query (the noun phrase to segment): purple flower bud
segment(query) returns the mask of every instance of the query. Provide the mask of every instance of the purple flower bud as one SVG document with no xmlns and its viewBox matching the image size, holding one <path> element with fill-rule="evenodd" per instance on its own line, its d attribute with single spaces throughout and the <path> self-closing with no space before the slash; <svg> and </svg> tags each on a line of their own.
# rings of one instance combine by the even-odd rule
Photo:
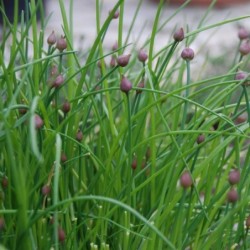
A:
<svg viewBox="0 0 250 250">
<path fill-rule="evenodd" d="M 201 134 L 200 134 L 197 139 L 196 141 L 198 145 L 199 144 L 200 144 L 205 141 L 205 135 Z"/>
<path fill-rule="evenodd" d="M 71 107 L 69 102 L 67 101 L 65 101 L 62 106 L 62 110 L 64 114 L 68 113 L 69 112 Z"/>
<path fill-rule="evenodd" d="M 40 129 L 44 124 L 43 120 L 42 119 L 39 115 L 36 114 L 35 117 L 35 127 L 36 129 Z"/>
<path fill-rule="evenodd" d="M 120 82 L 120 87 L 121 91 L 127 94 L 132 88 L 132 83 L 124 76 L 122 76 L 121 83 Z"/>
<path fill-rule="evenodd" d="M 138 88 L 142 88 L 141 89 L 137 89 L 136 92 L 138 94 L 142 93 L 142 90 L 145 86 L 144 80 L 142 80 L 137 86 Z"/>
<path fill-rule="evenodd" d="M 113 16 L 113 19 L 117 19 L 118 18 L 120 13 L 119 10 L 116 10 L 116 11 Z M 111 12 L 112 11 L 108 12 L 111 13 Z"/>
<path fill-rule="evenodd" d="M 55 79 L 52 84 L 52 87 L 56 88 L 60 87 L 63 83 L 64 82 L 64 78 L 62 74 L 59 74 Z"/>
<path fill-rule="evenodd" d="M 51 191 L 51 190 L 50 186 L 46 184 L 46 185 L 43 186 L 41 190 L 42 195 L 47 196 Z"/>
<path fill-rule="evenodd" d="M 146 52 L 142 49 L 140 49 L 138 53 L 138 57 L 139 61 L 143 62 L 144 64 L 148 58 L 148 56 Z"/>
<path fill-rule="evenodd" d="M 240 27 L 238 31 L 238 37 L 241 41 L 242 40 L 249 38 L 250 34 L 248 30 L 244 27 Z"/>
<path fill-rule="evenodd" d="M 242 56 L 244 56 L 250 53 L 250 44 L 249 40 L 246 40 L 245 42 L 244 40 L 240 46 L 239 51 L 240 52 Z"/>
<path fill-rule="evenodd" d="M 110 64 L 111 69 L 112 68 L 116 66 L 116 58 L 113 54 L 111 57 Z"/>
<path fill-rule="evenodd" d="M 83 134 L 81 130 L 79 129 L 77 132 L 76 136 L 76 140 L 79 142 L 81 142 L 83 138 Z"/>
<path fill-rule="evenodd" d="M 0 217 L 0 231 L 2 231 L 5 227 L 5 221 L 3 217 Z"/>
<path fill-rule="evenodd" d="M 1 185 L 3 189 L 6 189 L 8 186 L 8 178 L 5 176 L 4 176 L 1 181 Z"/>
<path fill-rule="evenodd" d="M 61 154 L 61 163 L 65 163 L 67 161 L 67 157 L 65 153 L 63 151 Z"/>
<path fill-rule="evenodd" d="M 228 202 L 233 203 L 237 202 L 237 201 L 239 197 L 237 190 L 233 188 L 232 188 L 228 191 L 227 196 L 227 198 Z"/>
<path fill-rule="evenodd" d="M 55 76 L 59 74 L 58 68 L 57 65 L 52 65 L 51 69 L 50 70 L 50 74 L 51 76 Z"/>
<path fill-rule="evenodd" d="M 180 178 L 180 185 L 185 189 L 186 189 L 192 186 L 193 182 L 190 174 L 188 171 L 184 171 L 186 172 L 183 172 Z"/>
<path fill-rule="evenodd" d="M 67 44 L 66 40 L 63 36 L 62 34 L 61 37 L 57 40 L 56 47 L 60 52 L 61 52 L 67 48 Z"/>
<path fill-rule="evenodd" d="M 117 41 L 113 44 L 112 49 L 112 51 L 116 51 L 118 48 L 118 42 Z"/>
<path fill-rule="evenodd" d="M 184 38 L 184 32 L 183 28 L 181 28 L 175 32 L 173 36 L 174 40 L 177 42 L 179 42 L 183 40 Z"/>
<path fill-rule="evenodd" d="M 240 179 L 240 171 L 238 169 L 234 169 L 232 170 L 231 170 L 228 177 L 228 180 L 231 186 L 232 185 L 239 183 Z"/>
<path fill-rule="evenodd" d="M 235 80 L 240 81 L 242 81 L 242 85 L 248 86 L 249 84 L 249 82 L 247 78 L 248 78 L 248 74 L 247 72 L 239 71 L 238 71 L 235 76 Z"/>
<path fill-rule="evenodd" d="M 135 156 L 132 161 L 131 167 L 134 171 L 137 167 L 137 159 Z"/>
<path fill-rule="evenodd" d="M 48 36 L 47 41 L 47 43 L 51 46 L 55 44 L 57 40 L 56 37 L 55 33 L 53 30 L 52 33 Z"/>
<path fill-rule="evenodd" d="M 248 216 L 245 222 L 246 227 L 249 229 L 250 227 L 250 216 Z"/>
<path fill-rule="evenodd" d="M 64 242 L 64 241 L 66 237 L 66 235 L 63 229 L 59 227 L 58 230 L 58 238 L 59 242 Z"/>
<path fill-rule="evenodd" d="M 181 56 L 184 60 L 189 61 L 193 59 L 194 57 L 194 51 L 190 48 L 186 48 L 182 51 Z"/>
<path fill-rule="evenodd" d="M 118 56 L 117 60 L 117 64 L 121 67 L 124 67 L 128 65 L 129 61 L 131 55 L 129 54 L 127 55 L 122 55 Z"/>
</svg>

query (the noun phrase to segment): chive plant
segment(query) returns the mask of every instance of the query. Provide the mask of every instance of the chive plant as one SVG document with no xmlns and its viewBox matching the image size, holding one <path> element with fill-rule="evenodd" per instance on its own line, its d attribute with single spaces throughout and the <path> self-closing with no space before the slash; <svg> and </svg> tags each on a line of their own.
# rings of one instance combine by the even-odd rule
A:
<svg viewBox="0 0 250 250">
<path fill-rule="evenodd" d="M 127 35 L 123 32 L 126 13 L 125 0 L 119 0 L 106 15 L 107 19 L 101 22 L 102 5 L 100 0 L 96 0 L 96 39 L 83 55 L 74 49 L 74 38 L 72 28 L 73 0 L 71 0 L 68 14 L 63 1 L 59 1 L 63 29 L 60 35 L 46 29 L 49 19 L 41 12 L 41 32 L 35 14 L 41 7 L 41 1 L 30 0 L 30 18 L 25 19 L 24 13 L 19 24 L 16 10 L 14 22 L 10 22 L 2 9 L 3 21 L 0 56 L 0 117 L 0 249 L 138 249 L 144 250 L 159 249 L 228 249 L 235 248 L 250 249 L 249 233 L 250 169 L 249 128 L 250 113 L 248 93 L 249 72 L 248 29 L 240 26 L 239 34 L 240 46 L 231 49 L 238 55 L 222 75 L 212 76 L 208 74 L 197 79 L 197 72 L 201 70 L 190 48 L 197 35 L 230 22 L 237 22 L 250 16 L 244 16 L 206 26 L 203 19 L 198 29 L 187 32 L 184 27 L 173 28 L 173 35 L 163 48 L 155 50 L 155 39 L 159 31 L 169 24 L 170 19 L 166 20 L 160 15 L 165 2 L 160 0 L 150 36 L 141 47 L 129 42 L 142 1 L 139 2 Z M 110 23 L 118 21 L 117 42 L 109 47 L 103 46 Z M 172 16 L 178 15 L 190 1 L 186 1 Z M 243 92 L 238 98 L 232 98 L 238 90 Z M 247 114 L 247 118 L 240 118 Z"/>
</svg>

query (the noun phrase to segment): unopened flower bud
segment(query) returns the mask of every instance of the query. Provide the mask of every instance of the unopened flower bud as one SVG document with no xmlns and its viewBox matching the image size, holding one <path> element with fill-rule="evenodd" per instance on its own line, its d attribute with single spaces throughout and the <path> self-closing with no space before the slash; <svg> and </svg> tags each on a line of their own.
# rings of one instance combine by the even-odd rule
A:
<svg viewBox="0 0 250 250">
<path fill-rule="evenodd" d="M 52 65 L 51 69 L 50 70 L 50 74 L 51 76 L 55 76 L 59 74 L 59 71 L 57 65 Z"/>
<path fill-rule="evenodd" d="M 112 49 L 112 51 L 116 51 L 118 48 L 118 42 L 117 41 L 113 44 Z"/>
<path fill-rule="evenodd" d="M 83 134 L 81 130 L 79 129 L 77 132 L 76 136 L 76 140 L 79 142 L 81 142 L 83 138 Z"/>
<path fill-rule="evenodd" d="M 198 145 L 199 144 L 200 144 L 205 141 L 205 135 L 201 134 L 200 134 L 197 139 L 196 141 Z"/>
<path fill-rule="evenodd" d="M 194 57 L 194 51 L 190 48 L 186 48 L 182 51 L 181 56 L 184 60 L 189 61 L 193 59 Z"/>
<path fill-rule="evenodd" d="M 244 27 L 240 27 L 238 31 L 238 37 L 241 41 L 242 40 L 249 38 L 250 34 L 248 30 Z"/>
<path fill-rule="evenodd" d="M 64 241 L 66 237 L 64 230 L 62 228 L 58 228 L 58 238 L 59 242 L 64 242 Z"/>
<path fill-rule="evenodd" d="M 67 43 L 65 38 L 61 35 L 61 37 L 57 40 L 56 47 L 60 52 L 61 52 L 67 48 Z"/>
<path fill-rule="evenodd" d="M 42 195 L 46 196 L 49 195 L 50 191 L 51 193 L 51 189 L 50 186 L 46 184 L 46 185 L 43 186 L 41 190 Z"/>
<path fill-rule="evenodd" d="M 65 114 L 69 112 L 71 107 L 69 102 L 67 101 L 65 101 L 62 106 L 62 110 L 64 113 Z"/>
<path fill-rule="evenodd" d="M 249 229 L 250 227 L 250 216 L 248 216 L 245 222 L 246 227 Z"/>
<path fill-rule="evenodd" d="M 118 18 L 120 13 L 119 10 L 116 10 L 113 16 L 113 19 L 117 19 Z M 111 12 L 112 11 L 108 12 L 111 13 Z"/>
<path fill-rule="evenodd" d="M 250 53 L 250 44 L 249 40 L 246 40 L 245 42 L 244 40 L 240 46 L 239 51 L 240 52 L 242 56 L 244 56 Z"/>
<path fill-rule="evenodd" d="M 67 157 L 65 153 L 63 151 L 61 154 L 61 163 L 65 163 L 67 161 Z"/>
<path fill-rule="evenodd" d="M 0 233 L 5 227 L 5 221 L 3 217 L 0 217 Z"/>
<path fill-rule="evenodd" d="M 237 202 L 237 201 L 239 197 L 237 190 L 233 188 L 232 188 L 228 191 L 227 196 L 227 198 L 228 202 L 233 203 Z"/>
<path fill-rule="evenodd" d="M 128 79 L 127 77 L 123 76 L 122 75 L 121 84 L 120 82 L 120 87 L 121 91 L 127 94 L 132 88 L 132 84 Z"/>
<path fill-rule="evenodd" d="M 142 61 L 140 62 L 145 63 L 148 58 L 148 56 L 146 52 L 142 49 L 140 49 L 138 53 L 138 57 L 139 61 Z"/>
<path fill-rule="evenodd" d="M 51 46 L 55 44 L 57 40 L 56 37 L 55 33 L 53 30 L 50 35 L 49 35 L 47 39 L 47 43 Z"/>
<path fill-rule="evenodd" d="M 183 172 L 180 178 L 180 185 L 185 189 L 186 189 L 192 186 L 193 182 L 191 176 L 191 175 L 188 171 L 184 171 L 186 172 Z"/>
<path fill-rule="evenodd" d="M 131 167 L 134 171 L 137 167 L 137 159 L 135 156 L 132 161 Z"/>
<path fill-rule="evenodd" d="M 240 81 L 242 81 L 242 85 L 244 85 L 248 86 L 249 84 L 249 82 L 247 78 L 248 78 L 248 73 L 243 71 L 238 71 L 235 76 L 235 80 Z"/>
<path fill-rule="evenodd" d="M 131 55 L 129 54 L 127 55 L 122 55 L 118 56 L 117 60 L 117 64 L 121 67 L 124 67 L 128 65 L 129 61 Z"/>
<path fill-rule="evenodd" d="M 145 86 L 144 80 L 143 80 L 140 82 L 139 83 L 137 86 L 138 88 L 142 88 L 141 89 L 137 89 L 136 92 L 138 94 L 142 93 L 143 90 L 142 90 Z"/>
<path fill-rule="evenodd" d="M 5 176 L 4 176 L 1 181 L 1 185 L 3 189 L 6 189 L 8 186 L 8 178 Z"/>
<path fill-rule="evenodd" d="M 114 55 L 112 55 L 110 61 L 110 67 L 112 68 L 116 66 L 116 59 Z"/>
<path fill-rule="evenodd" d="M 175 32 L 173 36 L 174 40 L 177 42 L 179 42 L 183 40 L 184 38 L 184 32 L 183 28 L 181 28 Z"/>
<path fill-rule="evenodd" d="M 40 129 L 43 125 L 44 123 L 42 119 L 39 115 L 36 114 L 35 117 L 35 127 L 36 129 Z"/>
<path fill-rule="evenodd" d="M 55 79 L 52 84 L 52 87 L 56 88 L 60 87 L 63 83 L 64 82 L 64 78 L 62 74 L 59 74 Z"/>
<path fill-rule="evenodd" d="M 228 177 L 228 182 L 231 184 L 229 185 L 233 185 L 239 183 L 240 179 L 240 171 L 238 169 L 234 169 L 232 170 L 231 170 Z"/>
</svg>

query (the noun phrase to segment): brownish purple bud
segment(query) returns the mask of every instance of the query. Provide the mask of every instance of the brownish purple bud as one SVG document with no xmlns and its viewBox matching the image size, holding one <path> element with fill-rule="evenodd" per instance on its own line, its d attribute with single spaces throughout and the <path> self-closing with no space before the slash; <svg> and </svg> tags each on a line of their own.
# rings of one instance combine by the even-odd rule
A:
<svg viewBox="0 0 250 250">
<path fill-rule="evenodd" d="M 232 188 L 228 191 L 227 196 L 227 198 L 228 202 L 233 203 L 237 202 L 237 201 L 239 197 L 237 190 L 233 188 Z"/>
<path fill-rule="evenodd" d="M 141 89 L 137 89 L 136 92 L 137 94 L 141 94 L 143 90 L 142 90 L 145 86 L 144 80 L 140 81 L 142 82 L 138 82 L 140 83 L 136 86 Z"/>
<path fill-rule="evenodd" d="M 67 101 L 65 101 L 62 106 L 62 110 L 64 114 L 67 114 L 70 110 L 71 107 L 69 102 Z"/>
<path fill-rule="evenodd" d="M 79 142 L 81 142 L 83 138 L 83 134 L 81 130 L 79 129 L 77 132 L 76 136 L 76 140 Z"/>
<path fill-rule="evenodd" d="M 242 56 L 244 56 L 250 53 L 250 44 L 249 40 L 246 40 L 245 42 L 244 40 L 240 46 L 239 51 L 240 52 Z"/>
<path fill-rule="evenodd" d="M 190 175 L 189 171 L 184 171 L 181 176 L 180 179 L 180 185 L 185 189 L 186 189 L 192 186 L 193 182 L 191 177 L 191 173 Z"/>
<path fill-rule="evenodd" d="M 123 76 L 122 75 L 121 84 L 120 82 L 120 87 L 121 91 L 127 94 L 132 88 L 132 84 L 127 77 Z"/>
<path fill-rule="evenodd" d="M 64 82 L 64 78 L 62 74 L 59 74 L 55 79 L 52 84 L 52 87 L 57 88 L 61 86 Z"/>
<path fill-rule="evenodd" d="M 205 135 L 201 134 L 200 134 L 197 139 L 196 141 L 198 145 L 199 144 L 200 144 L 205 141 Z"/>
<path fill-rule="evenodd" d="M 67 44 L 66 40 L 63 36 L 62 34 L 61 37 L 57 40 L 56 47 L 60 52 L 61 52 L 67 48 Z"/>
<path fill-rule="evenodd" d="M 245 222 L 246 227 L 249 229 L 250 227 L 250 216 L 248 216 Z"/>
<path fill-rule="evenodd" d="M 4 176 L 1 181 L 1 185 L 3 189 L 6 189 L 8 186 L 8 178 L 5 176 Z"/>
<path fill-rule="evenodd" d="M 238 31 L 238 37 L 241 41 L 242 40 L 249 38 L 250 34 L 248 30 L 244 27 L 240 27 Z"/>
<path fill-rule="evenodd" d="M 53 30 L 52 33 L 48 36 L 47 41 L 47 43 L 51 46 L 55 44 L 57 40 L 56 37 L 55 33 Z"/>
<path fill-rule="evenodd" d="M 118 56 L 117 60 L 117 64 L 121 67 L 124 67 L 128 65 L 129 61 L 131 55 L 129 54 L 127 55 L 122 55 Z"/>
<path fill-rule="evenodd" d="M 113 16 L 113 19 L 117 19 L 118 18 L 120 13 L 119 10 L 116 10 Z M 111 11 L 108 13 L 111 14 Z"/>
<path fill-rule="evenodd" d="M 27 109 L 25 108 L 19 108 L 18 111 L 20 115 L 23 115 L 27 113 Z"/>
<path fill-rule="evenodd" d="M 148 56 L 146 52 L 144 51 L 146 50 L 140 49 L 138 53 L 138 57 L 139 61 L 142 61 L 140 62 L 145 63 L 148 58 Z"/>
<path fill-rule="evenodd" d="M 0 217 L 0 231 L 2 231 L 5 227 L 5 221 L 3 217 Z"/>
<path fill-rule="evenodd" d="M 189 61 L 193 59 L 194 57 L 194 51 L 190 48 L 186 48 L 182 51 L 181 56 L 184 60 Z"/>
<path fill-rule="evenodd" d="M 46 184 L 46 185 L 43 186 L 41 190 L 42 195 L 45 196 L 49 195 L 51 191 L 51 190 L 50 186 Z"/>
<path fill-rule="evenodd" d="M 116 58 L 113 54 L 111 57 L 110 63 L 110 67 L 113 68 L 116 66 Z"/>
<path fill-rule="evenodd" d="M 234 169 L 232 170 L 231 170 L 228 177 L 228 180 L 231 186 L 232 185 L 239 183 L 240 179 L 240 171 L 238 169 Z"/>
<path fill-rule="evenodd" d="M 135 156 L 132 161 L 131 167 L 134 171 L 137 167 L 137 159 Z"/>
<path fill-rule="evenodd" d="M 116 51 L 118 48 L 118 42 L 117 41 L 113 44 L 112 49 L 112 51 Z"/>
<path fill-rule="evenodd" d="M 40 129 L 44 124 L 43 120 L 42 119 L 39 115 L 36 114 L 35 117 L 35 127 L 36 129 Z"/>
<path fill-rule="evenodd" d="M 175 32 L 173 36 L 174 40 L 177 42 L 179 42 L 183 40 L 184 38 L 184 32 L 183 28 L 181 28 Z"/>
<path fill-rule="evenodd" d="M 50 70 L 50 74 L 51 76 L 55 76 L 59 74 L 58 68 L 57 65 L 52 65 L 51 69 Z"/>
<path fill-rule="evenodd" d="M 65 153 L 63 151 L 61 154 L 61 163 L 65 163 L 67 161 L 67 157 Z"/>
<path fill-rule="evenodd" d="M 249 82 L 247 78 L 248 78 L 248 73 L 243 71 L 238 71 L 235 76 L 235 80 L 240 81 L 242 81 L 242 85 L 244 85 L 248 86 L 249 84 Z"/>
<path fill-rule="evenodd" d="M 63 229 L 59 227 L 58 230 L 58 239 L 60 243 L 61 241 L 61 243 L 65 241 L 66 236 L 64 230 Z"/>
</svg>

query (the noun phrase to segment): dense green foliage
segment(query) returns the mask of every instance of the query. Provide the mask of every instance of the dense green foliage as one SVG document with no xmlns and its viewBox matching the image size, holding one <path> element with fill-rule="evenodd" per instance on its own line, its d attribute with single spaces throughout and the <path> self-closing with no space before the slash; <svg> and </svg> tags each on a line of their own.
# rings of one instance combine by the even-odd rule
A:
<svg viewBox="0 0 250 250">
<path fill-rule="evenodd" d="M 0 240 L 2 247 L 9 249 L 107 249 L 139 249 L 143 250 L 162 249 L 229 249 L 237 245 L 242 249 L 250 249 L 250 244 L 246 220 L 249 214 L 250 182 L 249 119 L 245 119 L 244 114 L 250 117 L 246 76 L 235 79 L 237 70 L 246 70 L 248 63 L 248 55 L 240 55 L 237 44 L 232 49 L 237 56 L 223 75 L 207 76 L 197 79 L 197 71 L 204 70 L 194 63 L 196 54 L 181 57 L 181 51 L 186 47 L 191 47 L 196 35 L 214 28 L 249 17 L 242 17 L 207 26 L 201 21 L 199 29 L 188 32 L 184 30 L 184 41 L 180 33 L 163 48 L 156 51 L 154 42 L 159 30 L 168 24 L 160 15 L 164 1 L 160 2 L 150 38 L 146 42 L 139 60 L 137 44 L 129 44 L 123 31 L 124 11 L 124 0 L 119 0 L 104 23 L 100 23 L 100 1 L 96 0 L 97 37 L 88 51 L 79 52 L 74 49 L 74 40 L 70 28 L 72 24 L 68 19 L 63 0 L 59 0 L 63 22 L 63 38 L 56 34 L 57 43 L 52 32 L 48 46 L 44 31 L 49 20 L 41 16 L 42 29 L 39 33 L 35 12 L 41 7 L 31 0 L 31 20 L 25 23 L 24 15 L 19 25 L 16 18 L 12 25 L 6 18 L 3 25 L 0 55 L 0 177 L 2 185 L 0 189 Z M 106 32 L 117 10 L 121 13 L 118 18 L 117 47 L 112 49 L 103 47 Z M 111 58 L 116 65 L 116 58 L 124 54 L 131 54 L 126 67 L 108 64 Z M 136 19 L 142 0 L 134 14 Z M 175 13 L 183 11 L 184 4 Z"/>
</svg>

